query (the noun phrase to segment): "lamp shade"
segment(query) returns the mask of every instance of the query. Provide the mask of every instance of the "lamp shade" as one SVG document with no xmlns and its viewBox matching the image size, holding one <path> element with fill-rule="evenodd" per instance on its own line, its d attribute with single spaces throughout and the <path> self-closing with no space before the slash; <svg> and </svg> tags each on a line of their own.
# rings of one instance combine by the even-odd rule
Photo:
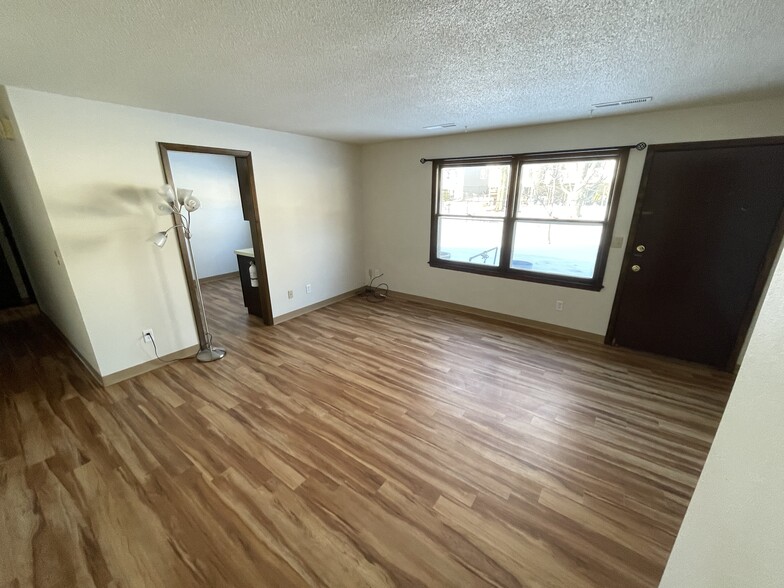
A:
<svg viewBox="0 0 784 588">
<path fill-rule="evenodd" d="M 188 195 L 183 201 L 183 205 L 185 209 L 189 212 L 193 212 L 198 209 L 199 209 L 201 204 L 199 199 L 196 196 Z"/>
<path fill-rule="evenodd" d="M 151 239 L 152 243 L 161 249 L 166 243 L 167 241 L 167 236 L 166 232 L 157 232 Z"/>
<path fill-rule="evenodd" d="M 158 192 L 161 197 L 167 202 L 171 204 L 175 203 L 175 195 L 174 190 L 171 185 L 165 184 L 159 188 Z"/>
<path fill-rule="evenodd" d="M 171 214 L 175 212 L 173 208 L 169 203 L 161 201 L 154 204 L 154 210 L 158 216 L 166 216 Z"/>
<path fill-rule="evenodd" d="M 177 198 L 180 204 L 184 204 L 185 200 L 190 197 L 193 191 L 192 189 L 178 188 L 176 192 L 177 192 Z"/>
</svg>

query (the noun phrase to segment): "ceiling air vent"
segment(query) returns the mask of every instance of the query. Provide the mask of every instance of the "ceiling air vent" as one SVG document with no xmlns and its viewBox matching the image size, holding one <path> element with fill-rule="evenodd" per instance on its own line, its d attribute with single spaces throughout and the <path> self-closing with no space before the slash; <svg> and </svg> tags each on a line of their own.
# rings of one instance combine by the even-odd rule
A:
<svg viewBox="0 0 784 588">
<path fill-rule="evenodd" d="M 618 101 L 606 102 L 602 103 L 592 104 L 592 108 L 595 109 L 615 107 L 651 102 L 652 100 L 652 95 L 647 97 L 642 97 L 629 99 Z"/>
<path fill-rule="evenodd" d="M 434 130 L 454 127 L 457 125 L 454 123 L 441 123 L 443 124 L 439 124 L 428 126 L 423 127 L 424 130 Z"/>
</svg>

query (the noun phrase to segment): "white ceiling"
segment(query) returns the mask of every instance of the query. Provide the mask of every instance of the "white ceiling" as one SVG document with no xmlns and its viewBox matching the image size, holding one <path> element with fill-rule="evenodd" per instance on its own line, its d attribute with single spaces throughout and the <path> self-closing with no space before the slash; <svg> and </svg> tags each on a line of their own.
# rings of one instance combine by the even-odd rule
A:
<svg viewBox="0 0 784 588">
<path fill-rule="evenodd" d="M 431 135 L 423 126 L 455 122 L 457 132 L 589 117 L 591 103 L 653 95 L 654 101 L 638 110 L 784 94 L 784 0 L 406 0 L 303 0 L 299 1 L 271 0 L 0 0 L 0 83 L 260 127 L 356 142 Z"/>
</svg>

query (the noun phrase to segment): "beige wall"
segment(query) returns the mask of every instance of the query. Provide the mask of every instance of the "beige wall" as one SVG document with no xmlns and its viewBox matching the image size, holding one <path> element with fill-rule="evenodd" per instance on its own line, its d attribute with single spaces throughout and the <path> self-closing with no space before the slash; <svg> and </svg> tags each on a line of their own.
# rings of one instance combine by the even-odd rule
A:
<svg viewBox="0 0 784 588">
<path fill-rule="evenodd" d="M 418 159 L 509 153 L 519 153 L 635 144 L 643 140 L 649 144 L 734 138 L 784 134 L 784 103 L 780 99 L 755 102 L 593 119 L 566 123 L 375 144 L 363 148 L 363 191 L 365 210 L 366 246 L 364 274 L 372 267 L 382 270 L 391 289 L 599 334 L 605 334 L 620 271 L 623 249 L 611 249 L 602 292 L 594 292 L 476 275 L 428 267 L 432 165 L 421 165 Z M 627 169 L 614 235 L 627 237 L 640 180 L 645 154 L 632 149 Z M 564 300 L 564 311 L 555 311 L 556 299 Z"/>
<path fill-rule="evenodd" d="M 0 140 L 0 200 L 7 215 L 17 245 L 41 309 L 56 325 L 86 362 L 97 370 L 97 362 L 68 273 L 69 268 L 63 259 L 58 241 L 54 233 L 25 148 L 24 137 L 17 125 L 6 90 L 0 86 L 0 117 L 11 119 L 16 135 L 15 140 Z"/>
<path fill-rule="evenodd" d="M 663 587 L 681 588 L 770 587 L 781 586 L 784 576 L 784 427 L 784 263 L 780 260 L 761 308 L 756 326 L 720 425 L 673 549 L 661 583 Z"/>
<path fill-rule="evenodd" d="M 48 269 L 42 274 L 71 284 L 71 292 L 43 300 L 49 312 L 75 345 L 104 376 L 150 360 L 153 352 L 141 342 L 141 329 L 154 328 L 161 353 L 170 353 L 194 344 L 196 337 L 183 273 L 176 246 L 158 250 L 146 242 L 151 234 L 168 226 L 169 218 L 155 216 L 151 207 L 155 189 L 164 181 L 155 142 L 161 141 L 250 150 L 253 154 L 274 313 L 277 317 L 360 286 L 369 268 L 380 268 L 392 289 L 595 333 L 605 333 L 620 268 L 622 249 L 611 249 L 604 290 L 599 293 L 428 268 L 431 166 L 418 163 L 419 158 L 568 149 L 627 144 L 704 140 L 784 134 L 784 103 L 774 100 L 670 111 L 369 145 L 361 148 L 336 142 L 9 87 L 8 94 L 29 155 L 26 176 L 16 182 L 37 187 L 38 211 L 50 220 L 33 258 Z M 627 236 L 645 154 L 632 150 L 614 235 Z M 50 254 L 57 247 L 65 265 L 52 274 Z M 556 298 L 565 301 L 563 312 L 554 311 Z M 26 168 L 16 158 L 13 173 Z M 305 294 L 305 283 L 313 284 L 312 294 Z M 296 292 L 293 300 L 287 299 L 287 289 Z"/>
<path fill-rule="evenodd" d="M 141 329 L 153 328 L 161 355 L 196 344 L 197 340 L 178 248 L 170 245 L 160 251 L 147 241 L 154 232 L 167 228 L 170 219 L 153 214 L 152 199 L 163 178 L 156 142 L 163 141 L 252 151 L 274 315 L 281 315 L 358 287 L 362 281 L 358 179 L 359 150 L 355 146 L 313 138 L 9 87 L 10 101 L 23 134 L 32 167 L 95 352 L 97 368 L 105 376 L 152 359 L 152 350 L 142 343 Z M 312 294 L 305 294 L 305 283 L 312 283 Z M 286 298 L 289 288 L 296 292 L 293 301 Z"/>
</svg>

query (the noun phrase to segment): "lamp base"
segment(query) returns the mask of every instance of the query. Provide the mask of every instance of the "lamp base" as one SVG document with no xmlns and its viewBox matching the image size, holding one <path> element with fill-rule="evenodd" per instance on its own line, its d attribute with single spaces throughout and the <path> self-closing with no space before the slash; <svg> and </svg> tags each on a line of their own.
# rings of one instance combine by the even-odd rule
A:
<svg viewBox="0 0 784 588">
<path fill-rule="evenodd" d="M 223 358 L 226 354 L 226 350 L 221 348 L 211 347 L 211 346 L 200 349 L 196 356 L 196 359 L 201 362 L 209 362 L 218 360 Z"/>
</svg>

